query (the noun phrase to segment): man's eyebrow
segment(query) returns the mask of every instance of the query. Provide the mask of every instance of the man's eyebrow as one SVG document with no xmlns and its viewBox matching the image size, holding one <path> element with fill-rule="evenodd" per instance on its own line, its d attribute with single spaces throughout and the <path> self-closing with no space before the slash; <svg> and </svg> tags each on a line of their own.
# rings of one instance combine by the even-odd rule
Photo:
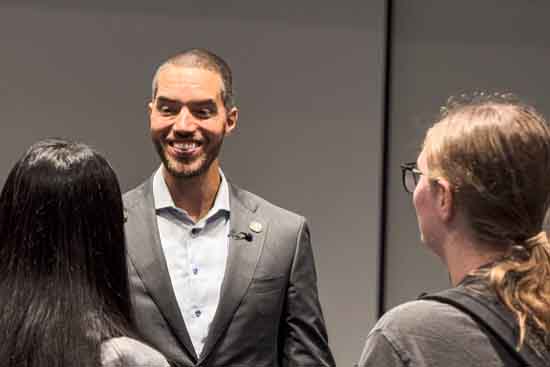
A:
<svg viewBox="0 0 550 367">
<path fill-rule="evenodd" d="M 209 98 L 208 99 L 192 100 L 185 103 L 181 102 L 181 101 L 162 96 L 158 96 L 157 98 L 157 102 L 163 103 L 178 104 L 184 104 L 196 106 L 209 106 L 216 105 L 216 103 L 213 99 Z"/>
<path fill-rule="evenodd" d="M 197 107 L 206 107 L 215 106 L 216 104 L 214 100 L 210 99 L 205 99 L 207 100 L 193 100 L 188 102 L 187 104 Z"/>
<path fill-rule="evenodd" d="M 167 103 L 171 103 L 175 104 L 176 103 L 180 103 L 180 104 L 182 103 L 178 101 L 173 99 L 167 98 L 169 97 L 158 96 L 157 98 L 157 102 Z"/>
</svg>

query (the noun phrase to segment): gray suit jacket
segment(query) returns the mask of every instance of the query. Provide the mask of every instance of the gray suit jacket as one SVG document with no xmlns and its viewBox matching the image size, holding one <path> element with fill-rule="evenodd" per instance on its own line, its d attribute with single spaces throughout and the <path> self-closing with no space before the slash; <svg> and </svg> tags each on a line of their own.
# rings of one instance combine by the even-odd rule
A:
<svg viewBox="0 0 550 367">
<path fill-rule="evenodd" d="M 335 366 L 334 360 L 329 349 L 326 330 L 317 294 L 316 275 L 308 228 L 304 218 L 275 206 L 248 192 L 230 185 L 230 226 L 232 231 L 252 233 L 252 240 L 230 238 L 226 271 L 222 285 L 219 305 L 209 329 L 208 336 L 200 356 L 196 355 L 175 298 L 160 241 L 155 212 L 151 178 L 140 186 L 124 195 L 127 243 L 130 262 L 130 278 L 137 324 L 145 340 L 164 354 L 167 358 L 184 366 L 233 367 L 312 366 Z M 259 234 L 250 231 L 249 224 L 254 221 L 262 223 L 262 230 Z"/>
</svg>

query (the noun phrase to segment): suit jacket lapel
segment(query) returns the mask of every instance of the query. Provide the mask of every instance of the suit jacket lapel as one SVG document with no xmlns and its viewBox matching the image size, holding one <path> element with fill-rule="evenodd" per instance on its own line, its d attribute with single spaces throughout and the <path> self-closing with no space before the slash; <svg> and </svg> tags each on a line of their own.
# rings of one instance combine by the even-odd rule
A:
<svg viewBox="0 0 550 367">
<path fill-rule="evenodd" d="M 138 274 L 172 330 L 194 361 L 198 359 L 177 303 L 173 290 L 160 240 L 154 203 L 152 185 L 153 180 L 149 179 L 142 188 L 143 197 L 134 203 L 135 207 L 128 209 L 133 211 L 132 219 L 136 222 L 130 224 L 134 230 L 127 232 L 128 252 Z"/>
<path fill-rule="evenodd" d="M 240 190 L 230 184 L 230 230 L 235 233 L 242 232 L 252 233 L 252 240 L 229 238 L 228 255 L 224 277 L 221 288 L 219 304 L 210 327 L 207 339 L 200 357 L 199 364 L 206 359 L 227 327 L 243 297 L 251 281 L 260 256 L 263 245 L 268 223 L 255 215 L 257 204 L 250 202 L 243 197 Z M 251 232 L 249 226 L 251 222 L 261 223 L 262 229 L 260 233 Z"/>
</svg>

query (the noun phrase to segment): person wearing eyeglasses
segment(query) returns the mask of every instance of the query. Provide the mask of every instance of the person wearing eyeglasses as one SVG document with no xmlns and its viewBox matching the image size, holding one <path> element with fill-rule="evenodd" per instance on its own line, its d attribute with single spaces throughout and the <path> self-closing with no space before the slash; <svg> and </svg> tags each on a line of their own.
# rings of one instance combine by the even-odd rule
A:
<svg viewBox="0 0 550 367">
<path fill-rule="evenodd" d="M 500 340 L 477 320 L 455 306 L 434 300 L 422 299 L 403 304 L 387 312 L 369 333 L 358 365 L 362 367 L 373 366 L 461 366 L 520 366 L 518 354 L 532 351 L 538 365 L 546 365 L 550 359 L 550 245 L 542 226 L 550 201 L 550 130 L 542 116 L 530 107 L 504 96 L 477 96 L 470 100 L 452 101 L 435 124 L 429 129 L 417 161 L 401 165 L 404 190 L 411 194 L 418 221 L 421 240 L 447 267 L 453 288 L 480 302 L 492 305 L 499 315 L 513 321 L 515 348 L 507 349 L 500 344 Z"/>
</svg>

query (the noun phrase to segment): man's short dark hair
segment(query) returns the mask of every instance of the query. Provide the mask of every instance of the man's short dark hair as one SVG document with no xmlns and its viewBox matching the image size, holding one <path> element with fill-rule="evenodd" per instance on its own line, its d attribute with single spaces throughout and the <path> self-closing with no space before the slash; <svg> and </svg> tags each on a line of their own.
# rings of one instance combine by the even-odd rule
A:
<svg viewBox="0 0 550 367">
<path fill-rule="evenodd" d="M 221 95 L 225 108 L 228 110 L 234 107 L 235 103 L 233 94 L 232 79 L 232 72 L 227 62 L 219 56 L 208 50 L 198 48 L 194 48 L 179 53 L 169 58 L 158 67 L 154 75 L 152 86 L 152 99 L 154 100 L 156 96 L 158 85 L 158 77 L 161 71 L 168 66 L 196 67 L 197 68 L 209 70 L 218 74 L 222 80 L 222 88 Z"/>
</svg>

